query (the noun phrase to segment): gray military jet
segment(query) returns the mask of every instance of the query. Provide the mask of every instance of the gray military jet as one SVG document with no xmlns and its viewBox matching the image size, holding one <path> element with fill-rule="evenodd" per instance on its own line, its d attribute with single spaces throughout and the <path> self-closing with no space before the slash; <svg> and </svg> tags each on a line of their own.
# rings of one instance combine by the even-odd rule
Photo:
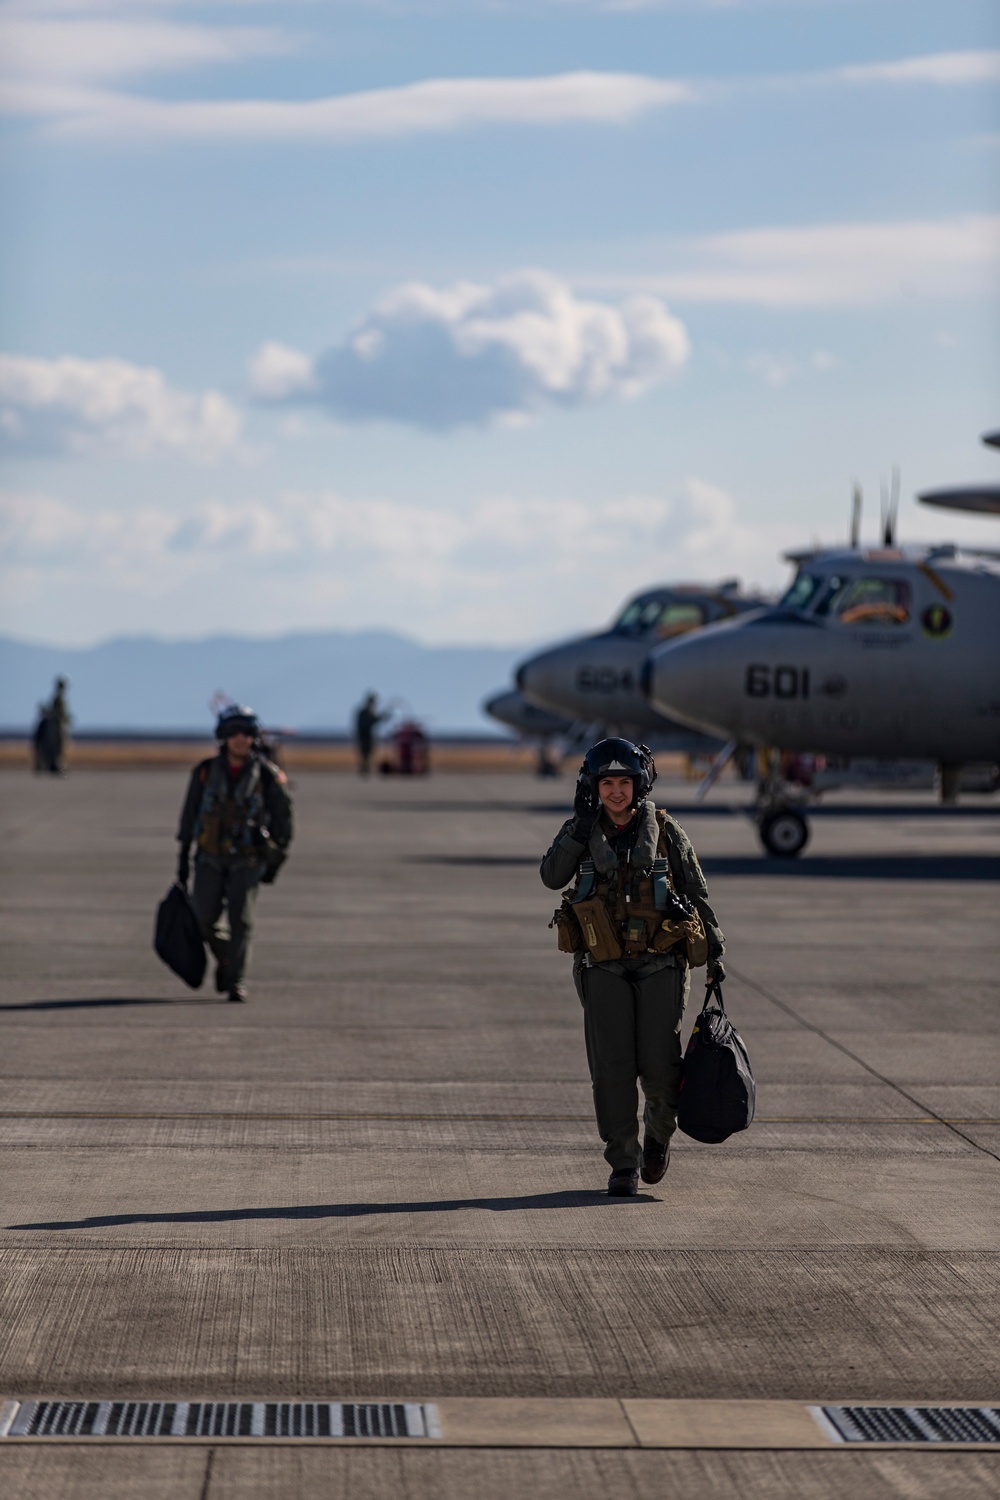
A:
<svg viewBox="0 0 1000 1500">
<path fill-rule="evenodd" d="M 571 718 L 575 723 L 635 739 L 650 739 L 659 747 L 693 753 L 717 750 L 721 743 L 714 735 L 691 730 L 653 707 L 640 690 L 639 677 L 642 664 L 652 647 L 701 629 L 714 622 L 733 619 L 767 602 L 763 597 L 742 595 L 737 580 L 726 581 L 716 588 L 686 584 L 649 589 L 631 599 L 613 624 L 604 631 L 570 640 L 543 651 L 523 662 L 516 672 L 517 688 L 527 702 Z"/>
<path fill-rule="evenodd" d="M 956 798 L 964 765 L 1000 761 L 1000 554 L 948 545 L 899 548 L 894 544 L 894 510 L 891 506 L 883 521 L 883 545 L 869 550 L 858 545 L 797 555 L 798 573 L 777 606 L 710 627 L 699 635 L 654 649 L 641 671 L 642 685 L 654 709 L 710 734 L 787 751 L 897 761 L 908 759 L 937 762 L 943 800 Z M 773 854 L 798 855 L 809 837 L 802 809 L 788 804 L 786 790 L 777 779 L 761 798 L 759 825 L 764 846 Z"/>
</svg>

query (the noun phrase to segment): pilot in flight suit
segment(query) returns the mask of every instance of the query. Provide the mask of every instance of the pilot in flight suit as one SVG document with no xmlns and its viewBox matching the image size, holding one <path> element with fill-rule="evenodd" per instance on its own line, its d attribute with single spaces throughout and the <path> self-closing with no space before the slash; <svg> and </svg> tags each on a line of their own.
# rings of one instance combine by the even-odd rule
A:
<svg viewBox="0 0 1000 1500">
<path fill-rule="evenodd" d="M 582 1005 L 597 1124 L 611 1171 L 608 1192 L 618 1197 L 636 1194 L 640 1167 L 644 1182 L 661 1181 L 669 1162 L 669 1143 L 676 1126 L 682 1060 L 680 1032 L 689 988 L 689 966 L 707 962 L 709 979 L 723 979 L 724 938 L 709 902 L 707 886 L 689 838 L 670 815 L 656 808 L 648 796 L 656 773 L 649 751 L 620 738 L 599 741 L 588 753 L 580 772 L 573 817 L 563 824 L 540 866 L 541 879 L 552 890 L 576 883 L 553 918 L 561 950 L 574 952 L 574 980 Z M 645 1096 L 643 1146 L 639 1147 L 637 1079 Z"/>
<path fill-rule="evenodd" d="M 206 942 L 217 960 L 215 987 L 231 1001 L 246 1001 L 245 976 L 248 964 L 257 886 L 274 882 L 292 839 L 292 806 L 284 772 L 260 752 L 260 724 L 252 710 L 236 705 L 221 712 L 215 734 L 221 745 L 219 754 L 201 762 L 192 773 L 178 831 L 180 846 L 178 881 L 187 887 L 190 843 L 197 843 L 192 904 Z M 229 929 L 220 922 L 225 907 Z"/>
</svg>

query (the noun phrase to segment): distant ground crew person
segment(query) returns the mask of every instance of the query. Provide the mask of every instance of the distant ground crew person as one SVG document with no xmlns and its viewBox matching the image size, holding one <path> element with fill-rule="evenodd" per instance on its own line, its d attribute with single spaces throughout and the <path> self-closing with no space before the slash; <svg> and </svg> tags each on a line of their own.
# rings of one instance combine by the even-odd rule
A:
<svg viewBox="0 0 1000 1500">
<path fill-rule="evenodd" d="M 293 835 L 292 806 L 285 773 L 261 753 L 261 726 L 253 710 L 237 704 L 220 712 L 215 732 L 221 748 L 218 754 L 199 763 L 192 773 L 180 820 L 178 881 L 187 887 L 190 843 L 196 843 L 192 904 L 204 937 L 217 961 L 215 989 L 235 1002 L 247 1001 L 245 978 L 248 966 L 254 909 L 259 884 L 272 884 L 285 859 Z M 220 921 L 225 907 L 229 930 Z"/>
<path fill-rule="evenodd" d="M 708 900 L 707 886 L 691 842 L 674 818 L 654 806 L 649 794 L 657 773 L 649 749 L 620 738 L 609 738 L 589 749 L 580 771 L 572 817 L 564 823 L 539 867 L 543 883 L 554 890 L 575 882 L 550 924 L 557 928 L 560 950 L 574 953 L 573 977 L 584 1012 L 584 1027 L 598 1129 L 611 1170 L 607 1191 L 613 1196 L 635 1196 L 640 1172 L 644 1183 L 660 1182 L 669 1164 L 670 1140 L 676 1128 L 682 1058 L 680 1033 L 690 982 L 689 967 L 707 963 L 708 979 L 723 979 L 724 938 Z M 644 1093 L 644 1141 L 639 1148 L 637 1079 Z"/>
<path fill-rule="evenodd" d="M 358 757 L 358 773 L 363 776 L 370 774 L 371 760 L 375 742 L 375 732 L 379 724 L 391 716 L 390 712 L 379 712 L 377 706 L 378 701 L 376 693 L 369 693 L 355 713 L 355 739 Z"/>
<path fill-rule="evenodd" d="M 62 776 L 65 772 L 65 756 L 71 719 L 66 698 L 68 683 L 64 677 L 55 679 L 53 698 L 41 707 L 38 720 L 32 738 L 34 765 L 35 771 Z"/>
</svg>

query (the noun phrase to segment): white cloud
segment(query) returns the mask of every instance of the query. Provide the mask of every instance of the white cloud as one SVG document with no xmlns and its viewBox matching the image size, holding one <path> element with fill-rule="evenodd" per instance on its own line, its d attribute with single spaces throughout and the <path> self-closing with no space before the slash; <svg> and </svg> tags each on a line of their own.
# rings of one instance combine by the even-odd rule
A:
<svg viewBox="0 0 1000 1500">
<path fill-rule="evenodd" d="M 473 591 L 524 566 L 575 577 L 579 566 L 634 568 L 636 533 L 642 531 L 648 553 L 672 545 L 689 560 L 718 545 L 735 523 L 733 501 L 717 488 L 692 478 L 677 498 L 639 496 L 592 502 L 564 499 L 485 498 L 458 512 L 444 507 L 347 496 L 331 491 L 288 491 L 275 500 L 207 501 L 180 511 L 163 506 L 139 506 L 122 509 L 80 508 L 46 496 L 0 493 L 0 549 L 9 560 L 88 566 L 98 560 L 147 562 L 156 556 L 164 566 L 213 566 L 220 556 L 238 565 L 294 565 L 295 577 L 340 565 L 347 580 L 368 562 L 379 571 L 384 590 L 404 581 L 432 596 L 440 587 L 472 582 Z"/>
<path fill-rule="evenodd" d="M 0 108 L 9 113 L 52 117 L 61 133 L 115 135 L 128 139 L 322 140 L 340 144 L 498 125 L 622 124 L 664 107 L 745 95 L 749 100 L 779 89 L 799 90 L 833 86 L 927 84 L 971 87 L 1000 79 L 1000 51 L 963 51 L 860 64 L 817 72 L 691 80 L 589 70 L 541 77 L 476 77 L 425 79 L 399 86 L 310 99 L 162 99 L 74 85 L 222 63 L 297 49 L 297 39 L 275 28 L 199 25 L 136 17 L 133 9 L 94 14 L 40 12 L 9 7 L 0 16 L 0 53 L 4 58 Z"/>
<path fill-rule="evenodd" d="M 259 399 L 314 403 L 347 420 L 400 420 L 436 429 L 529 415 L 546 404 L 577 405 L 607 397 L 630 397 L 677 372 L 689 357 L 686 328 L 655 297 L 635 296 L 616 306 L 577 297 L 562 281 L 538 271 L 521 271 L 487 285 L 459 283 L 441 290 L 416 282 L 397 287 L 381 299 L 344 342 L 314 360 L 278 344 L 264 345 L 251 364 L 252 389 Z"/>
<path fill-rule="evenodd" d="M 168 545 L 177 527 L 176 518 L 159 508 L 138 506 L 125 511 L 105 510 L 91 511 L 77 508 L 45 495 L 0 494 L 0 550 L 9 564 L 78 569 L 88 573 L 92 563 L 113 572 L 122 566 L 130 568 L 139 560 L 149 561 Z"/>
<path fill-rule="evenodd" d="M 155 449 L 171 449 L 206 458 L 237 444 L 242 416 L 223 394 L 210 390 L 196 395 L 171 388 L 161 371 L 115 359 L 89 361 L 67 356 L 53 360 L 0 354 L 0 441 L 5 447 L 39 453 L 93 453 L 108 449 L 142 454 Z"/>
<path fill-rule="evenodd" d="M 165 101 L 120 94 L 94 94 L 84 106 L 64 109 L 60 131 L 64 134 L 90 133 L 178 139 L 255 139 L 322 140 L 341 143 L 452 131 L 490 125 L 557 125 L 571 123 L 624 124 L 651 110 L 692 101 L 697 96 L 689 84 L 631 74 L 578 72 L 535 78 L 458 78 L 425 80 L 402 86 L 309 100 L 246 99 L 242 100 Z"/>
<path fill-rule="evenodd" d="M 249 371 L 252 391 L 260 400 L 280 400 L 312 389 L 314 385 L 313 361 L 308 356 L 286 345 L 274 341 L 263 344 L 250 362 Z"/>
<path fill-rule="evenodd" d="M 931 84 L 951 86 L 973 85 L 1000 81 L 1000 49 L 999 50 L 961 51 L 927 55 L 886 62 L 848 66 L 835 70 L 832 77 L 851 84 Z"/>
<path fill-rule="evenodd" d="M 798 361 L 788 355 L 776 355 L 763 352 L 748 356 L 745 361 L 746 367 L 750 372 L 760 378 L 766 384 L 774 388 L 780 388 L 803 373 L 802 368 Z"/>
<path fill-rule="evenodd" d="M 41 495 L 0 495 L 0 630 L 24 631 L 25 621 L 44 617 L 49 636 L 77 643 L 135 631 L 205 633 L 236 628 L 272 632 L 318 628 L 393 628 L 430 641 L 505 642 L 541 640 L 596 626 L 641 585 L 684 579 L 710 582 L 728 576 L 775 588 L 788 577 L 780 553 L 813 540 L 806 521 L 764 520 L 747 512 L 730 493 L 700 477 L 691 477 L 667 494 L 595 498 L 483 496 L 461 509 L 322 491 L 300 491 L 227 503 L 213 498 L 179 505 L 79 506 Z M 987 521 L 922 511 L 911 515 L 906 528 L 922 535 L 986 546 L 995 543 Z"/>
<path fill-rule="evenodd" d="M 767 351 L 758 351 L 747 356 L 742 363 L 749 372 L 773 388 L 779 388 L 810 373 L 821 375 L 840 366 L 842 362 L 827 350 L 817 348 L 805 360 L 786 353 L 775 353 Z"/>
<path fill-rule="evenodd" d="M 788 527 L 745 525 L 727 493 L 694 477 L 673 496 L 623 496 L 604 500 L 486 497 L 461 510 L 312 491 L 233 503 L 209 500 L 179 512 L 162 506 L 84 510 L 42 496 L 0 495 L 0 549 L 6 561 L 0 580 L 7 606 L 0 613 L 0 629 L 15 625 L 56 589 L 82 639 L 116 629 L 160 629 L 182 615 L 194 631 L 224 627 L 244 615 L 248 594 L 255 600 L 255 618 L 270 618 L 276 629 L 334 626 L 398 628 L 432 640 L 527 640 L 555 636 L 578 624 L 594 626 L 636 588 L 637 548 L 641 548 L 642 581 L 684 577 L 714 579 L 731 574 L 776 580 L 785 574 L 776 554 L 789 540 Z"/>
<path fill-rule="evenodd" d="M 290 41 L 272 28 L 213 27 L 154 20 L 129 20 L 102 17 L 29 19 L 0 14 L 0 53 L 5 73 L 24 79 L 100 80 L 139 76 L 154 72 L 177 71 L 212 64 L 230 63 L 249 57 L 289 51 Z"/>
<path fill-rule="evenodd" d="M 682 302 L 748 303 L 776 307 L 845 306 L 867 305 L 913 297 L 946 298 L 976 294 L 995 287 L 1000 259 L 1000 215 L 971 215 L 946 219 L 751 229 L 664 243 L 655 252 L 660 265 L 644 275 L 576 275 L 570 278 L 576 286 L 620 292 L 639 288 Z"/>
</svg>

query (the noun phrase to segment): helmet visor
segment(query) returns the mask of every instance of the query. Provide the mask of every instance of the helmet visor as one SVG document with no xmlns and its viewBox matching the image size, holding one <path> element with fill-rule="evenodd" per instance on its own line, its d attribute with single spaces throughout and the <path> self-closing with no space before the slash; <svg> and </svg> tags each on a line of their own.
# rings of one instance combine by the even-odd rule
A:
<svg viewBox="0 0 1000 1500">
<path fill-rule="evenodd" d="M 217 734 L 221 740 L 226 741 L 236 735 L 244 735 L 252 739 L 257 737 L 259 733 L 259 727 L 256 720 L 238 717 L 234 717 L 226 720 L 218 726 Z"/>
</svg>

